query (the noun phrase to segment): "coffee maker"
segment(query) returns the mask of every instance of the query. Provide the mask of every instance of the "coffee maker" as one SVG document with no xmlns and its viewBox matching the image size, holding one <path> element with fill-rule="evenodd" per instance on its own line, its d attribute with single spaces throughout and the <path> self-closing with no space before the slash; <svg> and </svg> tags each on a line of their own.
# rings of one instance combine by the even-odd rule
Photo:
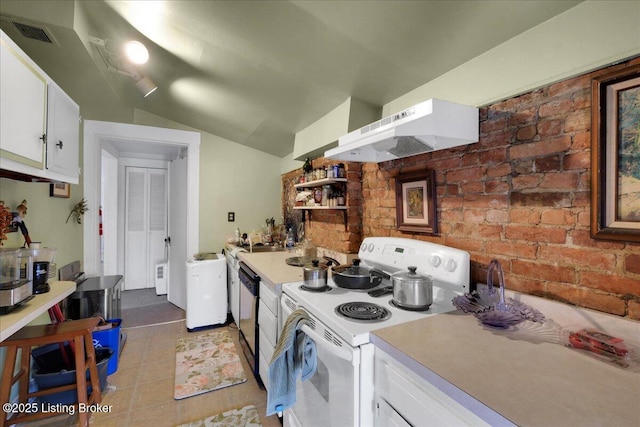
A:
<svg viewBox="0 0 640 427">
<path fill-rule="evenodd" d="M 50 291 L 50 287 L 48 283 L 49 273 L 49 261 L 33 261 L 33 294 L 40 294 L 45 293 Z"/>
<path fill-rule="evenodd" d="M 21 277 L 32 281 L 33 289 L 33 294 L 41 294 L 50 291 L 50 285 L 48 284 L 49 276 L 51 271 L 55 272 L 55 266 L 54 262 L 57 251 L 55 248 L 39 248 L 21 249 L 23 259 L 29 259 L 29 263 L 24 263 L 21 267 Z"/>
</svg>

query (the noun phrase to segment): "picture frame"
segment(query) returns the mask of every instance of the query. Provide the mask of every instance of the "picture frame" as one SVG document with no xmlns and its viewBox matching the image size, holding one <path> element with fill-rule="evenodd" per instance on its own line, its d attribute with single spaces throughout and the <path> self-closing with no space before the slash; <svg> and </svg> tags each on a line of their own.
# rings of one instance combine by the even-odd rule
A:
<svg viewBox="0 0 640 427">
<path fill-rule="evenodd" d="M 620 69 L 592 78 L 591 186 L 591 215 L 590 226 L 592 239 L 636 242 L 640 242 L 640 64 Z"/>
<path fill-rule="evenodd" d="M 436 235 L 438 232 L 436 217 L 436 206 L 435 197 L 436 193 L 435 170 L 426 170 L 398 175 L 395 180 L 396 192 L 396 205 L 397 227 L 399 231 L 406 232 Z"/>
<path fill-rule="evenodd" d="M 50 197 L 66 198 L 70 198 L 70 184 L 66 183 L 51 183 L 50 186 Z"/>
</svg>

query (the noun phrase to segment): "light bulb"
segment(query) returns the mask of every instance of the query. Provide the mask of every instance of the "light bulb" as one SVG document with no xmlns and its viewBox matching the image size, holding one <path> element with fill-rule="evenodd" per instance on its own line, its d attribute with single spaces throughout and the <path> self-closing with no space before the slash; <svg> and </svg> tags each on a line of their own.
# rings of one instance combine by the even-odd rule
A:
<svg viewBox="0 0 640 427">
<path fill-rule="evenodd" d="M 149 57 L 149 53 L 145 46 L 141 43 L 137 41 L 130 41 L 125 44 L 124 49 L 126 54 L 130 61 L 136 64 L 144 64 L 148 61 Z"/>
</svg>

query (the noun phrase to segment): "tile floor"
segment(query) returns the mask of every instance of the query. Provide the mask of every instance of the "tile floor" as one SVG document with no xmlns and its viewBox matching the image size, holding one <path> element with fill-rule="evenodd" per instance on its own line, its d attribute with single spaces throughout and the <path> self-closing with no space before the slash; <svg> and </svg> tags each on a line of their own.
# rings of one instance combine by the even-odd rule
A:
<svg viewBox="0 0 640 427">
<path fill-rule="evenodd" d="M 197 334 L 188 332 L 183 321 L 136 328 L 125 328 L 127 339 L 119 361 L 117 372 L 108 377 L 108 388 L 103 395 L 102 405 L 111 405 L 112 412 L 107 414 L 92 414 L 90 425 L 98 427 L 109 426 L 117 427 L 126 426 L 172 426 L 204 418 L 235 408 L 240 408 L 250 404 L 257 407 L 263 426 L 268 427 L 280 427 L 281 423 L 276 416 L 266 417 L 266 392 L 259 388 L 242 353 L 238 340 L 238 331 L 233 324 L 228 327 L 235 340 L 248 379 L 245 383 L 179 400 L 173 398 L 176 341 L 180 338 Z M 78 425 L 76 417 L 64 416 L 38 422 L 37 426 L 57 427 Z"/>
</svg>

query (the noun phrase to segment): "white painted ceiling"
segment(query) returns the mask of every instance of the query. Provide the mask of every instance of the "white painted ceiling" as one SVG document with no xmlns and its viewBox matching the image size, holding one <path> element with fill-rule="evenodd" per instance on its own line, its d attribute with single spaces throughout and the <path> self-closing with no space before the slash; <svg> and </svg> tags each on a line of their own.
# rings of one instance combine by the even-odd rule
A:
<svg viewBox="0 0 640 427">
<path fill-rule="evenodd" d="M 581 1 L 532 1 L 527 0 L 475 1 L 140 1 L 70 1 L 66 0 L 24 1 L 3 0 L 0 4 L 0 26 L 53 78 L 81 104 L 99 98 L 107 107 L 114 97 L 131 106 L 280 157 L 292 152 L 295 133 L 315 122 L 351 96 L 381 106 L 494 47 L 576 5 Z M 111 50 L 130 37 L 142 41 L 150 49 L 150 61 L 135 71 L 150 77 L 160 88 L 145 99 L 135 88 L 133 78 L 109 72 L 89 39 L 104 39 Z M 43 24 L 56 40 L 53 45 L 23 37 L 8 18 L 21 19 L 31 24 Z"/>
</svg>

